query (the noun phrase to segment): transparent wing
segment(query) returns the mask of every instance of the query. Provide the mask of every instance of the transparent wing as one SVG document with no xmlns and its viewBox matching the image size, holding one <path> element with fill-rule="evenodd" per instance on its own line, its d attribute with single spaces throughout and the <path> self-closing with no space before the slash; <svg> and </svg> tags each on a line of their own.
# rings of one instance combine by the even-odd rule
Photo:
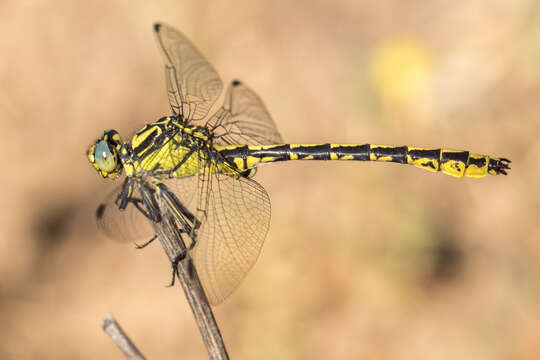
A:
<svg viewBox="0 0 540 360">
<path fill-rule="evenodd" d="M 114 240 L 124 242 L 143 242 L 149 240 L 155 233 L 149 220 L 130 202 L 124 211 L 120 211 L 116 202 L 122 190 L 122 186 L 119 186 L 107 196 L 104 202 L 99 205 L 96 214 L 98 226 L 108 237 Z M 134 190 L 133 197 L 140 199 L 140 194 L 138 186 Z"/>
<path fill-rule="evenodd" d="M 207 124 L 208 127 L 214 130 L 215 137 L 214 143 L 222 145 L 234 144 L 265 145 L 284 143 L 278 131 L 275 124 L 262 101 L 256 93 L 239 81 L 233 81 L 230 85 L 227 92 L 223 106 L 211 117 Z"/>
<path fill-rule="evenodd" d="M 199 231 L 197 242 L 193 255 L 194 262 L 208 297 L 212 304 L 219 304 L 233 292 L 256 262 L 268 231 L 271 211 L 269 198 L 264 188 L 255 181 L 241 177 L 237 178 L 221 174 L 216 174 L 212 182 L 208 195 L 208 206 L 206 210 L 206 218 Z"/>
<path fill-rule="evenodd" d="M 178 198 L 196 217 L 202 223 L 196 234 L 196 244 L 191 254 L 196 268 L 209 301 L 214 305 L 219 304 L 234 291 L 255 263 L 258 257 L 268 231 L 271 211 L 269 197 L 263 187 L 255 181 L 241 177 L 222 174 L 211 174 L 170 180 L 166 182 L 170 190 L 174 192 Z"/>
<path fill-rule="evenodd" d="M 178 31 L 167 25 L 159 24 L 154 25 L 156 36 L 165 61 L 166 79 L 169 102 L 174 115 L 181 115 L 188 122 L 205 118 L 210 108 L 222 91 L 223 84 L 218 74 L 191 42 Z"/>
</svg>

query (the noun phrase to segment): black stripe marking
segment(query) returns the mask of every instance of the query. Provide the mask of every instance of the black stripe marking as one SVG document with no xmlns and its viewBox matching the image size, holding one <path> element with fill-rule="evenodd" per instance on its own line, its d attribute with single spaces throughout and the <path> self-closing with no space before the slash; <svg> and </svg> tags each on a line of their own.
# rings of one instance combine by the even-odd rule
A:
<svg viewBox="0 0 540 360">
<path fill-rule="evenodd" d="M 223 156 L 227 159 L 231 161 L 235 158 L 240 158 L 245 159 L 247 155 L 248 148 L 247 144 L 242 146 L 238 146 L 234 148 L 230 149 L 221 150 L 220 153 Z"/>
<path fill-rule="evenodd" d="M 416 149 L 408 151 L 408 155 L 414 160 L 419 160 L 417 159 L 425 158 L 439 161 L 440 159 L 441 153 L 441 149 Z"/>
<path fill-rule="evenodd" d="M 370 144 L 362 144 L 364 145 L 352 146 L 341 146 L 331 147 L 330 153 L 335 153 L 339 158 L 345 156 L 352 156 L 353 160 L 362 161 L 370 161 Z"/>
<path fill-rule="evenodd" d="M 476 158 L 470 157 L 467 165 L 473 165 L 479 168 L 481 168 L 485 167 L 486 163 L 486 158 L 484 157 L 480 158 Z"/>
<path fill-rule="evenodd" d="M 141 156 L 143 152 L 147 150 L 154 144 L 155 140 L 159 133 L 158 126 L 154 126 L 151 130 L 142 131 L 139 133 L 144 133 L 148 131 L 150 131 L 150 132 L 144 140 L 135 148 L 134 147 L 134 152 L 137 156 Z"/>
<path fill-rule="evenodd" d="M 469 156 L 469 152 L 467 151 L 454 152 L 452 151 L 442 151 L 441 158 L 441 163 L 445 163 L 449 161 L 458 161 L 464 163 L 467 168 Z"/>
<path fill-rule="evenodd" d="M 303 159 L 307 157 L 312 157 L 313 160 L 330 160 L 330 155 L 331 149 L 330 144 L 319 144 L 321 145 L 305 146 L 301 146 L 295 147 L 290 149 L 290 154 L 296 154 L 298 157 L 298 159 Z"/>
<path fill-rule="evenodd" d="M 403 164 L 407 164 L 408 147 L 404 146 L 398 147 L 380 147 L 374 146 L 371 150 L 371 154 L 375 155 L 377 159 L 385 157 L 390 157 L 390 162 L 394 162 Z"/>
<path fill-rule="evenodd" d="M 269 147 L 271 148 L 256 150 L 250 150 L 246 147 L 245 157 L 250 156 L 259 158 L 268 157 L 272 157 L 276 159 L 273 161 L 283 161 L 291 159 L 289 156 L 291 152 L 290 148 L 290 144 L 286 144 L 284 145 L 280 145 Z"/>
</svg>

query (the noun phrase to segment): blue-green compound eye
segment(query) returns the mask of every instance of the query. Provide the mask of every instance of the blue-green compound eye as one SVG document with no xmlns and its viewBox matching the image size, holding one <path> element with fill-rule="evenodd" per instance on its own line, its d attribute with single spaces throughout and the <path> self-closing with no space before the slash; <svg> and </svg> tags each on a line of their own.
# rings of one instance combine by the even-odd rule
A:
<svg viewBox="0 0 540 360">
<path fill-rule="evenodd" d="M 106 172 L 110 172 L 114 171 L 117 165 L 117 160 L 111 151 L 109 145 L 105 140 L 100 140 L 95 149 L 95 162 L 101 170 Z"/>
</svg>

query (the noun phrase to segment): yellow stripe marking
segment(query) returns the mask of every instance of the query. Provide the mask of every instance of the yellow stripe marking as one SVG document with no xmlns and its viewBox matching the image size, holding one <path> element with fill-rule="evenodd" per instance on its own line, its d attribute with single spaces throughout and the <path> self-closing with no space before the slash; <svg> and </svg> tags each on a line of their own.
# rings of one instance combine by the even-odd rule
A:
<svg viewBox="0 0 540 360">
<path fill-rule="evenodd" d="M 465 171 L 465 176 L 475 178 L 485 177 L 488 172 L 489 162 L 489 157 L 483 155 L 471 153 L 469 156 L 472 159 L 482 159 L 486 162 L 485 163 L 483 167 L 479 167 L 473 164 L 469 164 L 469 165 Z"/>
<path fill-rule="evenodd" d="M 258 164 L 261 160 L 260 158 L 252 156 L 248 156 L 246 162 L 247 167 L 248 169 L 253 167 Z"/>
<path fill-rule="evenodd" d="M 275 157 L 263 157 L 261 160 L 261 162 L 271 162 L 275 161 Z"/>
<path fill-rule="evenodd" d="M 440 167 L 442 172 L 448 175 L 460 178 L 464 175 L 465 171 L 465 165 L 464 163 L 460 161 L 451 160 L 444 163 L 441 163 Z"/>
<path fill-rule="evenodd" d="M 290 144 L 290 148 L 293 149 L 301 147 L 312 147 L 322 145 L 320 144 Z"/>
<path fill-rule="evenodd" d="M 439 168 L 439 162 L 433 159 L 421 158 L 419 158 L 415 160 L 409 155 L 407 155 L 407 164 L 413 165 L 416 167 L 424 169 L 433 172 L 437 172 Z"/>
<path fill-rule="evenodd" d="M 244 170 L 244 162 L 242 158 L 240 158 L 236 157 L 238 158 L 234 158 L 234 162 L 237 168 L 241 170 Z"/>
</svg>

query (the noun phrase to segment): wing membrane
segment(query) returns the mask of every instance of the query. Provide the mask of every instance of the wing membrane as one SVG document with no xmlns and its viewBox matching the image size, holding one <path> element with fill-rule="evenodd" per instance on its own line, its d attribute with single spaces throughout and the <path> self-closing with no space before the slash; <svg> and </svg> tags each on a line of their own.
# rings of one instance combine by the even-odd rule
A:
<svg viewBox="0 0 540 360">
<path fill-rule="evenodd" d="M 213 150 L 203 147 L 195 149 L 187 149 L 189 154 L 196 153 L 199 167 L 194 176 L 166 180 L 167 190 L 159 197 L 163 200 L 172 192 L 174 201 L 159 201 L 161 211 L 168 211 L 178 216 L 178 222 L 191 237 L 195 237 L 196 244 L 191 254 L 203 286 L 211 303 L 217 305 L 233 292 L 257 260 L 269 228 L 270 216 L 270 203 L 268 195 L 262 186 L 253 180 L 245 178 L 231 169 L 222 169 L 227 165 Z M 202 122 L 222 90 L 223 84 L 218 74 L 189 40 L 168 25 L 156 24 L 154 28 L 165 62 L 167 88 L 171 110 L 187 125 L 206 126 L 215 131 L 213 141 L 218 144 L 274 144 L 283 142 L 274 123 L 261 100 L 251 89 L 236 81 L 230 85 L 223 106 L 206 123 Z M 117 188 L 98 209 L 98 224 L 109 237 L 126 241 L 148 239 L 155 234 L 150 222 L 134 204 L 142 196 L 137 185 L 125 211 L 119 211 L 118 201 L 122 188 Z M 186 155 L 174 134 L 169 134 L 166 143 L 141 160 L 149 164 L 167 164 L 166 168 L 179 164 Z M 158 175 L 149 172 L 141 176 L 163 181 L 165 174 Z"/>
<path fill-rule="evenodd" d="M 213 173 L 210 165 L 204 175 L 168 180 L 167 184 L 184 206 L 190 210 L 201 224 L 197 231 L 196 244 L 191 254 L 202 284 L 210 302 L 215 306 L 220 303 L 233 292 L 256 262 L 268 231 L 270 218 L 270 200 L 264 188 L 255 181 L 239 176 Z"/>
<path fill-rule="evenodd" d="M 174 115 L 181 115 L 188 123 L 193 120 L 199 120 L 204 118 L 215 101 L 222 91 L 222 82 L 218 74 L 191 42 L 178 31 L 164 24 L 155 24 L 154 28 L 160 48 L 163 54 L 165 65 L 167 88 L 170 105 Z"/>
<path fill-rule="evenodd" d="M 214 142 L 221 145 L 236 144 L 261 145 L 279 144 L 283 142 L 275 124 L 262 101 L 256 93 L 239 81 L 233 81 L 229 87 L 223 105 L 217 113 L 212 116 L 207 125 L 214 130 L 215 137 Z"/>
<path fill-rule="evenodd" d="M 99 205 L 96 213 L 98 226 L 108 237 L 116 241 L 125 242 L 135 242 L 149 240 L 155 233 L 149 221 L 132 203 L 128 203 L 126 209 L 121 211 L 116 203 L 122 190 L 122 186 L 118 186 L 114 191 L 109 194 L 103 203 Z M 141 199 L 139 188 L 136 185 L 133 195 L 134 199 Z"/>
<path fill-rule="evenodd" d="M 237 178 L 227 175 L 219 174 L 214 176 L 207 199 L 206 219 L 201 226 L 193 253 L 194 262 L 206 293 L 211 303 L 215 305 L 220 303 L 234 291 L 255 263 L 258 257 L 268 230 L 270 218 L 270 203 L 269 198 L 264 188 L 255 181 L 241 177 Z"/>
</svg>

